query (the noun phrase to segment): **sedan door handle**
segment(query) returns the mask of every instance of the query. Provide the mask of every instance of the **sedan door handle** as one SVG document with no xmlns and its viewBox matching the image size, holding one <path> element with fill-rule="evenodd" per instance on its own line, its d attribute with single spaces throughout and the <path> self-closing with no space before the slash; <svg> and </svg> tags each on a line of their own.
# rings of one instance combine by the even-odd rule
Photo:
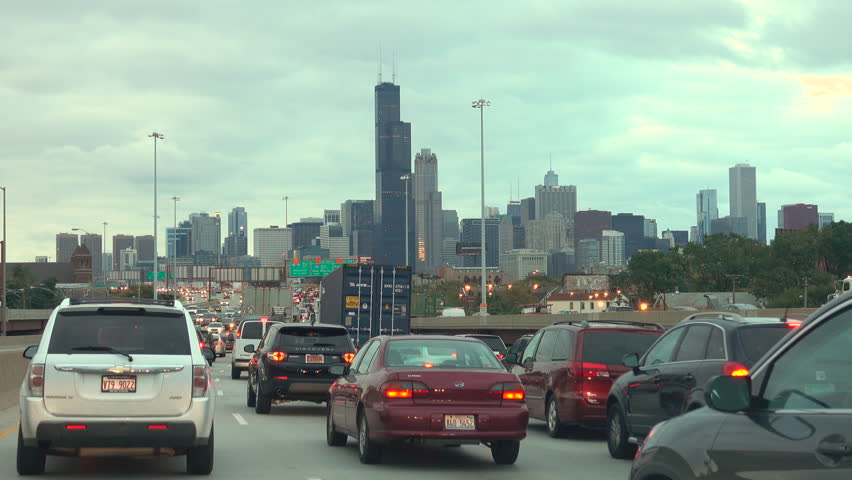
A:
<svg viewBox="0 0 852 480">
<path fill-rule="evenodd" d="M 817 448 L 817 452 L 824 455 L 834 457 L 839 457 L 852 456 L 852 447 L 845 443 L 837 443 L 821 442 Z"/>
</svg>

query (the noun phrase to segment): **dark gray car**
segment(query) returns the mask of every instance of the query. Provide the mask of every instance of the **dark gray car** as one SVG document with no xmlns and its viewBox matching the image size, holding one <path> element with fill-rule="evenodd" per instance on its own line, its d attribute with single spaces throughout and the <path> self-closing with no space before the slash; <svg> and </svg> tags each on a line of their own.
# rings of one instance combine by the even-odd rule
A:
<svg viewBox="0 0 852 480">
<path fill-rule="evenodd" d="M 827 479 L 852 479 L 852 374 L 852 295 L 844 295 L 817 311 L 802 326 L 772 349 L 754 367 L 749 377 L 717 376 L 706 387 L 706 403 L 710 406 L 661 423 L 654 427 L 634 460 L 630 480 L 661 480 L 770 478 L 774 480 Z"/>
</svg>

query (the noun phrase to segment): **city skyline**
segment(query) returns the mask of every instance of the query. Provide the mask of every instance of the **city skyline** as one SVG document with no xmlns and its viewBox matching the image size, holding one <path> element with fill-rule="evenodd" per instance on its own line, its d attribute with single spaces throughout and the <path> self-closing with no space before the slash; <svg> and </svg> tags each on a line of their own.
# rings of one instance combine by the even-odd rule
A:
<svg viewBox="0 0 852 480">
<path fill-rule="evenodd" d="M 506 33 L 484 34 L 481 48 L 470 44 L 466 30 L 448 18 L 440 6 L 413 7 L 410 16 L 444 30 L 412 34 L 402 23 L 342 46 L 334 34 L 315 46 L 316 31 L 350 33 L 356 28 L 346 20 L 356 6 L 321 6 L 318 12 L 275 15 L 242 12 L 253 31 L 233 31 L 232 12 L 185 5 L 175 11 L 151 12 L 139 23 L 137 11 L 121 6 L 59 7 L 54 17 L 24 3 L 7 12 L 11 27 L 6 33 L 9 74 L 0 79 L 4 104 L 18 121 L 0 135 L 0 183 L 7 188 L 10 262 L 51 254 L 56 233 L 79 227 L 98 234 L 102 222 L 109 222 L 107 234 L 152 235 L 151 128 L 167 135 L 159 145 L 160 253 L 166 252 L 164 231 L 171 219 L 170 196 L 179 195 L 178 217 L 200 210 L 226 212 L 238 204 L 252 213 L 252 225 L 284 225 L 281 195 L 289 195 L 292 217 L 317 216 L 349 199 L 373 199 L 373 99 L 379 43 L 395 51 L 405 119 L 413 124 L 412 150 L 428 147 L 441 154 L 440 174 L 444 208 L 457 210 L 461 219 L 478 216 L 478 193 L 468 186 L 478 173 L 478 124 L 468 102 L 483 95 L 493 102 L 485 121 L 486 204 L 504 206 L 510 195 L 506 184 L 521 181 L 521 198 L 530 197 L 550 164 L 564 183 L 578 186 L 577 210 L 595 209 L 656 217 L 660 229 L 687 230 L 694 224 L 694 194 L 703 187 L 719 190 L 718 210 L 729 211 L 725 168 L 747 162 L 758 169 L 758 198 L 767 205 L 768 238 L 777 226 L 773 213 L 784 204 L 818 204 L 841 220 L 852 217 L 839 184 L 850 175 L 848 117 L 852 79 L 838 74 L 849 58 L 820 47 L 836 30 L 837 9 L 704 2 L 700 18 L 674 3 L 645 8 L 606 2 L 594 10 L 570 3 L 553 12 L 543 8 L 490 9 L 486 15 L 495 25 L 512 25 L 510 44 L 502 43 Z M 148 52 L 164 21 L 173 22 L 179 32 L 191 16 L 194 27 L 188 38 L 211 49 L 180 48 L 160 56 L 126 54 Z M 653 25 L 655 17 L 671 18 L 640 44 L 618 23 L 638 18 Z M 87 18 L 100 35 L 128 35 L 125 40 L 92 50 L 99 38 L 75 33 L 73 25 Z M 42 25 L 67 39 L 46 57 L 33 54 L 44 46 L 31 32 Z M 224 68 L 203 61 L 212 52 L 253 51 Z M 322 26 L 301 24 L 324 11 L 340 11 Z M 506 45 L 499 65 L 486 60 L 490 45 Z M 382 25 L 385 17 L 366 15 L 358 31 Z M 48 90 L 24 78 L 64 78 Z M 289 43 L 300 54 L 282 57 L 272 46 Z M 603 22 L 604 32 L 578 27 Z M 516 81 L 518 70 L 529 72 L 527 82 Z M 832 176 L 810 168 L 815 161 Z M 102 18 L 92 14 L 96 8 L 110 13 Z M 157 73 L 178 63 L 167 77 Z M 73 195 L 64 184 L 75 177 Z M 577 128 L 575 118 L 593 120 Z M 390 79 L 390 62 L 386 62 L 384 76 Z M 566 18 L 575 29 L 555 21 Z M 299 182 L 262 181 L 297 178 Z"/>
</svg>

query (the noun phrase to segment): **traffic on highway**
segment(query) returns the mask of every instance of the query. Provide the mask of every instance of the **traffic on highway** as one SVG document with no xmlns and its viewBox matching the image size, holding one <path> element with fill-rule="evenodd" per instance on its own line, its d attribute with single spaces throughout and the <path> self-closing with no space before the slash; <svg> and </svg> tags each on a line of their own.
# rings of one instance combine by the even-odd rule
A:
<svg viewBox="0 0 852 480">
<path fill-rule="evenodd" d="M 18 474 L 54 476 L 102 474 L 106 478 L 140 474 L 161 479 L 186 473 L 224 477 L 286 472 L 288 478 L 395 478 L 401 475 L 459 478 L 478 472 L 492 478 L 556 475 L 568 468 L 580 478 L 650 480 L 757 478 L 851 478 L 852 384 L 848 379 L 852 341 L 852 296 L 842 295 L 806 319 L 742 317 L 732 312 L 685 312 L 684 320 L 668 330 L 656 324 L 613 320 L 559 321 L 523 339 L 523 348 L 506 347 L 483 335 L 374 335 L 357 344 L 344 324 L 307 321 L 299 315 L 284 319 L 222 312 L 170 300 L 67 298 L 52 314 L 40 342 L 21 353 L 31 361 L 19 395 L 19 423 L 0 437 L 0 456 L 14 461 Z M 296 288 L 292 296 L 303 309 L 322 302 L 314 288 Z M 224 291 L 208 301 L 223 307 Z"/>
</svg>

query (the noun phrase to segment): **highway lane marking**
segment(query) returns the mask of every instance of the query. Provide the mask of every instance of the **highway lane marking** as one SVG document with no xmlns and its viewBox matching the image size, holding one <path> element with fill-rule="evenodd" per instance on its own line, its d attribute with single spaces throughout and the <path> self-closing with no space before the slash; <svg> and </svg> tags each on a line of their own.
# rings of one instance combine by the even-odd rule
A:
<svg viewBox="0 0 852 480">
<path fill-rule="evenodd" d="M 217 396 L 221 397 L 224 396 L 224 392 L 221 390 L 217 390 Z"/>
<path fill-rule="evenodd" d="M 15 424 L 15 425 L 2 432 L 0 432 L 0 439 L 2 439 L 9 435 L 16 430 L 19 426 L 19 424 Z"/>
<path fill-rule="evenodd" d="M 248 423 L 241 415 L 237 413 L 234 413 L 232 414 L 238 423 L 239 424 L 244 426 L 248 425 Z"/>
</svg>

